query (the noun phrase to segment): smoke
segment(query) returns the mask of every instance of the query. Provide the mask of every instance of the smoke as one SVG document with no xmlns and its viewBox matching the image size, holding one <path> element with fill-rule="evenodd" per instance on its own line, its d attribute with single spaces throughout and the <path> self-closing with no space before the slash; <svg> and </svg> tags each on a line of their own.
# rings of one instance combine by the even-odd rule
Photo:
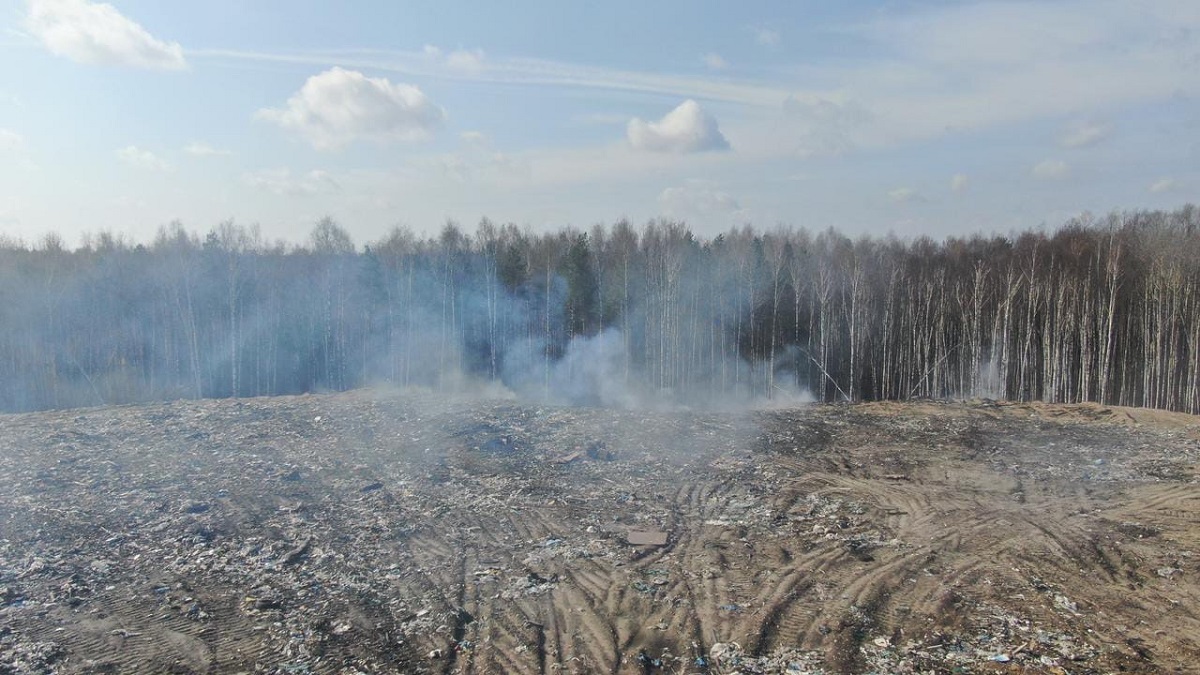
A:
<svg viewBox="0 0 1200 675">
<path fill-rule="evenodd" d="M 972 395 L 977 398 L 1005 399 L 1005 379 L 999 355 L 994 352 L 985 357 L 980 357 L 975 365 L 973 376 L 973 388 Z M 993 340 L 992 344 L 997 345 L 1002 344 L 1002 340 L 997 335 Z"/>
<path fill-rule="evenodd" d="M 375 384 L 430 387 L 459 394 L 511 395 L 526 401 L 552 405 L 664 410 L 673 409 L 738 410 L 809 403 L 815 399 L 798 381 L 797 370 L 783 348 L 773 378 L 766 361 L 742 358 L 735 340 L 720 341 L 717 333 L 679 331 L 668 337 L 655 317 L 662 310 L 647 293 L 632 294 L 618 326 L 603 327 L 593 332 L 573 333 L 570 323 L 570 283 L 561 273 L 530 273 L 517 287 L 505 287 L 492 269 L 470 269 L 451 275 L 436 265 L 395 272 L 387 281 L 394 305 L 388 318 L 391 328 L 378 334 L 365 347 L 363 381 Z M 672 318 L 676 326 L 734 325 L 736 316 L 702 316 L 679 310 Z M 698 279 L 681 278 L 680 287 L 700 283 Z"/>
<path fill-rule="evenodd" d="M 628 361 L 622 334 L 616 330 L 609 330 L 592 337 L 577 338 L 571 341 L 562 359 L 556 363 L 551 376 L 551 390 L 555 398 L 571 405 L 586 405 L 632 409 L 653 404 L 648 392 L 636 386 L 636 381 L 631 381 L 625 366 Z"/>
<path fill-rule="evenodd" d="M 629 278 L 617 280 L 618 258 L 611 254 L 603 271 L 597 252 L 558 243 L 558 259 L 533 246 L 505 274 L 503 254 L 466 245 L 431 241 L 382 252 L 286 250 L 236 242 L 238 227 L 229 225 L 230 245 L 214 233 L 203 243 L 181 231 L 150 248 L 115 243 L 106 248 L 54 253 L 21 249 L 6 253 L 20 262 L 7 268 L 31 270 L 10 284 L 12 301 L 0 308 L 0 345 L 11 357 L 0 369 L 9 386 L 0 395 L 0 410 L 27 410 L 185 398 L 250 397 L 344 390 L 363 386 L 421 388 L 462 395 L 510 396 L 545 404 L 636 409 L 741 410 L 811 402 L 800 369 L 781 344 L 775 361 L 746 347 L 753 322 L 744 318 L 756 310 L 734 278 L 716 277 L 700 266 L 653 267 L 664 253 L 645 254 L 651 263 L 622 269 Z"/>
<path fill-rule="evenodd" d="M 551 359 L 545 340 L 526 339 L 515 343 L 505 354 L 502 381 L 522 398 L 566 405 L 580 405 L 628 408 L 634 406 L 634 399 L 621 375 L 624 354 L 619 333 L 607 331 L 595 336 L 575 338 L 569 342 L 561 359 Z"/>
<path fill-rule="evenodd" d="M 648 384 L 646 375 L 635 366 L 627 348 L 628 342 L 620 329 L 607 329 L 596 335 L 576 337 L 569 342 L 561 358 L 551 360 L 546 355 L 545 343 L 538 341 L 524 341 L 505 353 L 504 385 L 521 399 L 557 405 L 603 407 L 623 409 L 662 410 L 697 409 L 727 411 L 789 407 L 815 402 L 811 392 L 799 385 L 794 371 L 786 367 L 777 368 L 770 396 L 752 391 L 747 387 L 728 390 L 715 387 L 706 375 L 693 389 L 656 388 Z M 738 365 L 740 371 L 749 372 L 757 366 L 743 359 Z M 733 364 L 725 369 L 733 372 Z"/>
</svg>

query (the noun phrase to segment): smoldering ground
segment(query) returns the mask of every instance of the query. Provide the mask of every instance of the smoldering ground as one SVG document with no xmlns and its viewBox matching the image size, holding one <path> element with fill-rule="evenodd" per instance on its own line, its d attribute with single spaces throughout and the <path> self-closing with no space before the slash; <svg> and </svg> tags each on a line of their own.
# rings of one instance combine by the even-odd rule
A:
<svg viewBox="0 0 1200 675">
<path fill-rule="evenodd" d="M 734 414 L 561 406 L 476 396 L 359 390 L 340 394 L 187 401 L 0 416 L 0 609 L 0 669 L 15 672 L 408 672 L 641 672 L 659 662 L 665 672 L 942 672 L 1007 668 L 1088 672 L 1173 672 L 1198 659 L 1196 622 L 1186 610 L 1198 596 L 1194 563 L 1180 551 L 1194 549 L 1195 419 L 1159 411 L 1037 404 L 890 403 L 818 406 Z"/>
</svg>

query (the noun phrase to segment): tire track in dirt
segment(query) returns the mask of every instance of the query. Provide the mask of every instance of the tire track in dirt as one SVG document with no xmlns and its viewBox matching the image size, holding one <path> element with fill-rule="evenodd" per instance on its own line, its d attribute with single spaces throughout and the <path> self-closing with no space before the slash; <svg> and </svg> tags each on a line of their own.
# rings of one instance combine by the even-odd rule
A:
<svg viewBox="0 0 1200 675">
<path fill-rule="evenodd" d="M 613 601 L 613 580 L 606 563 L 585 558 L 561 559 L 555 554 L 528 568 L 525 562 L 513 557 L 509 568 L 514 572 L 525 568 L 533 579 L 553 580 L 553 586 L 526 610 L 522 625 L 509 627 L 510 640 L 515 646 L 503 656 L 508 664 L 519 664 L 522 672 L 546 672 L 563 668 L 569 663 L 607 664 L 612 660 L 615 629 L 608 618 Z M 529 542 L 551 553 L 557 553 L 558 539 L 569 535 L 562 526 L 570 520 L 565 509 L 553 507 L 508 512 L 503 516 L 506 527 L 515 533 L 516 542 Z M 519 654 L 514 650 L 523 647 Z"/>
<path fill-rule="evenodd" d="M 749 643 L 751 653 L 756 656 L 763 656 L 776 649 L 783 648 L 796 644 L 806 629 L 804 618 L 794 608 L 814 583 L 799 570 L 792 570 L 784 575 L 781 581 L 767 594 L 760 595 L 759 603 L 762 608 L 762 619 L 758 621 L 758 631 L 753 642 Z"/>
<path fill-rule="evenodd" d="M 70 650 L 103 654 L 120 653 L 138 672 L 158 672 L 176 668 L 183 668 L 195 672 L 206 672 L 230 662 L 226 654 L 237 653 L 238 657 L 231 665 L 244 665 L 269 654 L 269 648 L 255 640 L 251 625 L 234 617 L 235 606 L 210 607 L 213 616 L 206 619 L 183 615 L 172 607 L 115 594 L 97 594 L 88 599 L 80 608 L 104 606 L 103 618 L 85 621 L 70 643 Z M 51 639 L 56 632 L 52 627 L 47 633 L 33 632 L 41 639 Z M 227 620 L 228 624 L 218 628 L 217 619 Z M 228 652 L 216 648 L 217 644 L 230 647 Z"/>
<path fill-rule="evenodd" d="M 1200 512 L 1200 486 L 1193 484 L 1156 484 L 1131 487 L 1128 492 L 1127 502 L 1121 511 L 1129 515 L 1148 515 L 1156 519 L 1187 521 L 1195 517 L 1196 512 Z"/>
<path fill-rule="evenodd" d="M 727 514 L 727 495 L 734 485 L 729 478 L 723 476 L 695 482 L 676 506 L 677 521 L 683 524 L 673 576 L 679 578 L 674 592 L 686 598 L 690 606 L 688 617 L 689 628 L 681 635 L 691 635 L 699 644 L 726 641 L 736 632 L 735 612 L 720 609 L 734 607 L 743 598 L 730 587 L 730 581 L 737 585 L 741 576 L 730 558 L 738 545 L 727 526 L 709 524 L 714 521 L 721 521 Z"/>
<path fill-rule="evenodd" d="M 996 501 L 988 495 L 973 496 L 973 491 L 957 491 L 952 498 L 943 487 L 885 480 L 860 479 L 846 476 L 810 473 L 794 485 L 806 487 L 817 496 L 853 498 L 868 502 L 873 510 L 885 515 L 885 526 L 898 540 L 916 542 L 918 549 L 898 552 L 893 560 L 873 561 L 847 579 L 844 574 L 846 559 L 833 550 L 798 558 L 795 563 L 828 578 L 843 578 L 841 601 L 825 604 L 823 611 L 811 612 L 806 622 L 795 622 L 803 628 L 801 643 L 808 647 L 829 647 L 826 636 L 834 625 L 860 630 L 865 620 L 875 633 L 893 634 L 914 617 L 937 618 L 953 600 L 953 589 L 973 586 L 982 579 L 1003 575 L 1010 552 L 1004 538 L 994 535 L 999 524 L 1010 528 L 1009 537 L 1029 538 L 1039 533 L 1056 556 L 1076 565 L 1094 565 L 1096 561 L 1078 552 L 1090 550 L 1086 534 L 1064 526 L 1056 528 L 1036 522 L 1046 515 L 1038 512 L 1037 520 L 1019 517 L 1020 505 L 997 509 L 983 504 Z M 927 573 L 931 564 L 937 564 L 937 583 L 915 584 L 910 593 L 903 584 Z M 872 615 L 847 623 L 846 612 L 870 605 Z M 833 657 L 849 648 L 844 636 L 833 640 Z M 780 621 L 780 609 L 769 610 L 767 621 Z M 786 462 L 793 471 L 803 470 L 808 462 Z M 788 506 L 789 512 L 799 501 L 792 498 Z M 1112 565 L 1098 564 L 1103 569 Z"/>
<path fill-rule="evenodd" d="M 588 559 L 575 559 L 554 567 L 559 580 L 555 587 L 546 593 L 541 609 L 547 620 L 545 628 L 547 649 L 551 650 L 553 658 L 552 668 L 561 668 L 569 664 L 589 664 L 589 667 L 606 666 L 610 663 L 616 650 L 615 642 L 616 630 L 611 619 L 610 608 L 615 601 L 613 593 L 614 582 L 605 565 Z"/>
<path fill-rule="evenodd" d="M 230 672 L 308 667 L 312 673 L 333 673 L 352 661 L 364 672 L 491 673 L 644 672 L 637 657 L 683 656 L 665 663 L 663 672 L 681 671 L 716 642 L 738 642 L 747 657 L 773 658 L 794 648 L 823 652 L 826 672 L 895 672 L 869 659 L 935 635 L 968 660 L 975 649 L 1004 648 L 1026 670 L 1047 654 L 1072 672 L 1186 672 L 1200 656 L 1200 589 L 1195 585 L 1200 490 L 1171 476 L 1185 474 L 1155 436 L 1128 443 L 1129 460 L 1112 450 L 1139 434 L 1027 420 L 1039 406 L 969 415 L 943 404 L 874 407 L 838 406 L 763 413 L 752 424 L 679 415 L 461 405 L 439 412 L 422 400 L 409 415 L 367 408 L 363 415 L 392 416 L 373 431 L 315 424 L 313 406 L 330 422 L 360 414 L 351 402 L 287 400 L 288 442 L 268 437 L 280 425 L 268 415 L 237 437 L 189 440 L 182 460 L 164 449 L 149 452 L 120 500 L 79 509 L 49 499 L 88 500 L 89 486 L 109 489 L 118 484 L 85 468 L 102 457 L 128 465 L 142 455 L 130 448 L 104 457 L 103 442 L 66 434 L 80 455 L 0 453 L 0 466 L 22 476 L 43 475 L 38 491 L 0 483 L 0 512 L 15 545 L 0 541 L 0 560 L 20 575 L 34 563 L 22 550 L 43 545 L 42 535 L 83 542 L 95 522 L 117 533 L 171 523 L 170 568 L 191 572 L 166 581 L 174 606 L 153 593 L 157 582 L 93 576 L 87 559 L 60 548 L 41 574 L 4 578 L 5 597 L 57 598 L 54 608 L 3 607 L 16 635 L 63 645 L 73 664 L 121 648 L 120 670 Z M 457 431 L 481 417 L 491 431 L 521 441 L 491 454 Z M 621 452 L 612 461 L 584 457 L 559 464 L 565 450 L 602 436 Z M 624 540 L 628 528 L 667 530 L 668 545 L 636 550 Z M 60 588 L 76 570 L 94 584 L 75 609 Z M 256 608 L 245 599 L 259 583 L 282 593 L 278 608 Z M 176 583 L 200 590 L 206 620 L 188 616 Z M 211 478 L 197 497 L 180 485 L 181 464 Z M 297 466 L 303 478 L 272 488 L 264 501 L 237 480 L 273 485 Z M 272 560 L 311 537 L 311 553 L 283 566 Z M 174 517 L 185 498 L 210 504 L 208 515 Z M 923 662 L 926 672 L 948 672 L 947 660 Z M 151 430 L 128 436 L 148 445 L 158 442 Z M 971 670 L 999 669 L 979 655 Z M 443 431 L 410 428 L 433 420 Z M 694 457 L 659 450 L 695 448 Z"/>
</svg>

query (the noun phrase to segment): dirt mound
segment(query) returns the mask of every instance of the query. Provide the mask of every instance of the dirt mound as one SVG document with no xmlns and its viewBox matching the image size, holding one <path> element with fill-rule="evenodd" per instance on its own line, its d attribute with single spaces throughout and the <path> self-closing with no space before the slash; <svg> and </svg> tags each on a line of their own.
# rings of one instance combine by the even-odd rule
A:
<svg viewBox="0 0 1200 675">
<path fill-rule="evenodd" d="M 1195 672 L 1200 669 L 1199 485 L 1200 421 L 1193 417 L 1089 406 L 925 403 L 816 406 L 747 414 L 650 413 L 540 407 L 497 401 L 361 392 L 343 395 L 177 403 L 0 417 L 0 673 L 711 672 L 725 673 L 960 672 Z"/>
</svg>

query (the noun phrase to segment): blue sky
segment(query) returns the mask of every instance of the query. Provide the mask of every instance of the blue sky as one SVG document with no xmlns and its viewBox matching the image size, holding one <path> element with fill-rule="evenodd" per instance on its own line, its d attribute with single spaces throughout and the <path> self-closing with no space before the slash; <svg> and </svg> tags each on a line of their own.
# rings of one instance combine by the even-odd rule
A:
<svg viewBox="0 0 1200 675">
<path fill-rule="evenodd" d="M 539 230 L 659 216 L 685 220 L 704 236 L 746 223 L 935 237 L 1057 224 L 1086 210 L 1169 208 L 1196 199 L 1200 176 L 1200 4 L 1192 0 L 996 2 L 805 2 L 745 3 L 623 2 L 589 3 L 212 2 L 0 0 L 0 234 L 32 243 L 51 230 L 76 244 L 83 233 L 110 230 L 144 242 L 171 219 L 203 232 L 226 219 L 258 224 L 267 238 L 302 241 L 317 219 L 330 214 L 362 244 L 400 223 L 430 233 L 451 218 L 472 229 L 482 216 Z"/>
</svg>

